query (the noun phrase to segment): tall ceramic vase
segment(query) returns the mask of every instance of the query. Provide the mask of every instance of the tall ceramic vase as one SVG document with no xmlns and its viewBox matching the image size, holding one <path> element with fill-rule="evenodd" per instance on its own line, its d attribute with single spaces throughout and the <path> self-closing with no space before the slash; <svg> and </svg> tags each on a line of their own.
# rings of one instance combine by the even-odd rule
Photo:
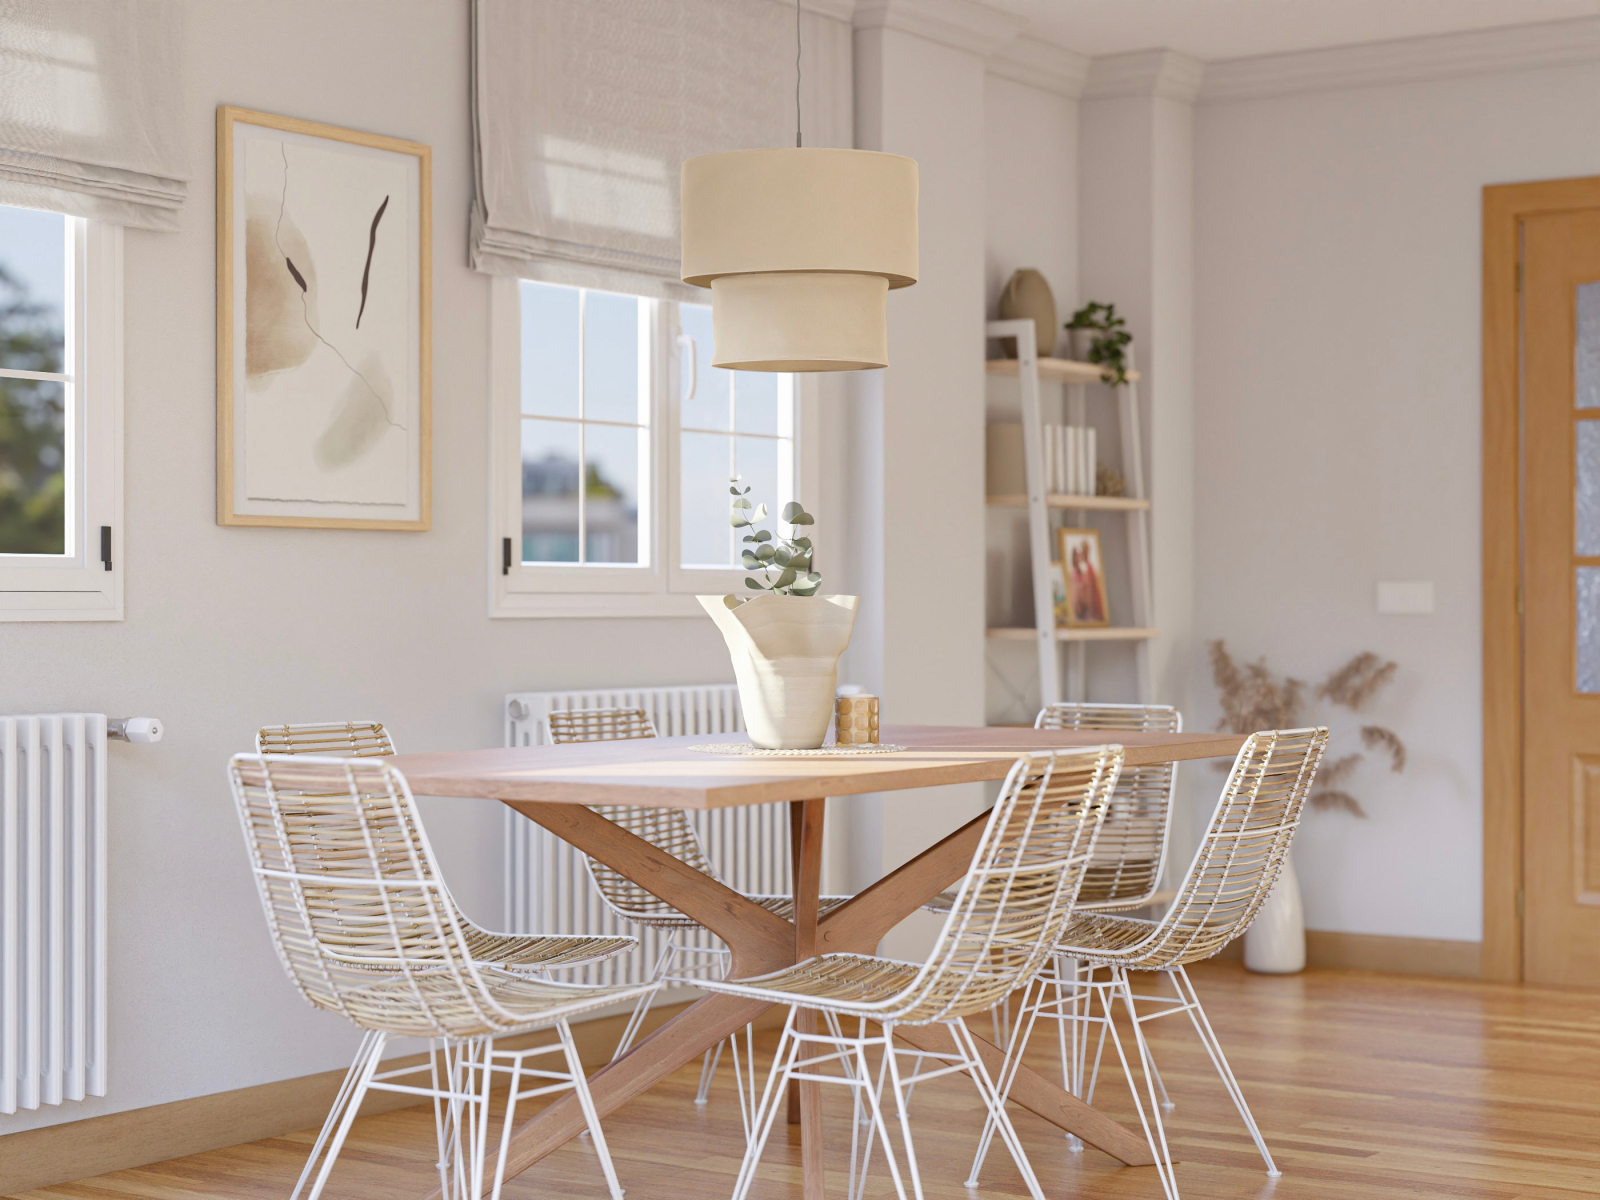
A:
<svg viewBox="0 0 1600 1200">
<path fill-rule="evenodd" d="M 1302 971 L 1306 964 L 1305 929 L 1301 896 L 1292 856 L 1286 854 L 1281 872 L 1272 891 L 1245 935 L 1244 960 L 1247 969 L 1260 973 L 1287 974 Z"/>
<path fill-rule="evenodd" d="M 733 595 L 696 597 L 722 633 L 730 651 L 746 727 L 753 745 L 769 749 L 815 748 L 822 745 L 833 713 L 838 659 L 849 643 L 859 598 L 854 596 L 798 597 L 764 593 L 745 600 Z"/>
</svg>

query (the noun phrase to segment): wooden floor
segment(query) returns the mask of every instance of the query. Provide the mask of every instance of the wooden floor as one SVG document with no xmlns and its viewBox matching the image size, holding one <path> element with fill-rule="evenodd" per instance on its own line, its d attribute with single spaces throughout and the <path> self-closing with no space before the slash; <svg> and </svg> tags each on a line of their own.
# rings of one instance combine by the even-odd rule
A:
<svg viewBox="0 0 1600 1200">
<path fill-rule="evenodd" d="M 1271 1182 L 1183 1017 L 1149 1027 L 1177 1110 L 1168 1118 L 1185 1200 L 1457 1198 L 1461 1200 L 1559 1200 L 1600 1195 L 1600 996 L 1456 981 L 1325 971 L 1284 978 L 1250 976 L 1235 966 L 1216 963 L 1192 974 L 1284 1175 Z M 606 1124 L 621 1179 L 631 1200 L 712 1200 L 730 1193 L 742 1143 L 730 1072 L 724 1070 L 708 1107 L 691 1104 L 697 1071 L 690 1067 L 623 1110 Z M 201 1197 L 287 1198 L 313 1136 L 306 1132 L 22 1194 L 30 1200 L 197 1200 Z M 359 1121 L 325 1195 L 350 1200 L 420 1197 L 431 1187 L 431 1120 L 426 1109 L 407 1109 Z M 928 1200 L 973 1196 L 962 1186 L 981 1113 L 964 1078 L 925 1083 L 916 1093 L 912 1114 Z M 1048 1197 L 1160 1198 L 1159 1183 L 1150 1168 L 1121 1168 L 1099 1152 L 1069 1153 L 1060 1134 L 1025 1112 L 1016 1122 Z M 506 1187 L 509 1198 L 604 1197 L 604 1186 L 587 1141 L 570 1144 Z M 797 1152 L 779 1128 L 752 1196 L 758 1200 L 798 1195 Z M 830 1088 L 827 1093 L 829 1196 L 842 1196 L 850 1130 L 846 1092 Z M 998 1147 L 990 1157 L 979 1195 L 1026 1195 L 1010 1159 Z M 1113 1074 L 1102 1091 L 1108 1111 L 1131 1115 L 1126 1090 Z M 880 1155 L 867 1195 L 893 1195 Z M 1036 1036 L 1034 1058 L 1049 1064 L 1053 1043 Z"/>
</svg>

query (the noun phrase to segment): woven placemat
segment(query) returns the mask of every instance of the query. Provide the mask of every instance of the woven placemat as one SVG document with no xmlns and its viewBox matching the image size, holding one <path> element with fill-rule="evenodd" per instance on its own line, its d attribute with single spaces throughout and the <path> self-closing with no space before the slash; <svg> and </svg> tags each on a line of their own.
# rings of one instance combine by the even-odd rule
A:
<svg viewBox="0 0 1600 1200">
<path fill-rule="evenodd" d="M 696 752 L 715 755 L 786 758 L 791 757 L 849 757 L 895 753 L 904 751 L 906 746 L 885 743 L 873 744 L 829 744 L 819 748 L 801 749 L 769 749 L 756 747 L 748 743 L 709 743 L 691 745 L 689 749 Z"/>
</svg>

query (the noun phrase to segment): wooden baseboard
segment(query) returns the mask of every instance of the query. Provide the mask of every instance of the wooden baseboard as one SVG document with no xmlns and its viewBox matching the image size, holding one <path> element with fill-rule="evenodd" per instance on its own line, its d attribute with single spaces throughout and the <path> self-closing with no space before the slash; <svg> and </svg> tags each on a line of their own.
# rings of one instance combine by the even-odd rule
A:
<svg viewBox="0 0 1600 1200">
<path fill-rule="evenodd" d="M 321 1125 L 346 1072 L 341 1069 L 29 1130 L 0 1137 L 0 1197 L 132 1167 L 277 1136 Z M 584 1063 L 592 1070 L 608 1061 L 626 1022 L 626 1014 L 575 1023 L 572 1030 Z M 378 1113 L 420 1102 L 401 1093 L 370 1093 L 361 1112 Z M 687 1002 L 653 1009 L 646 1023 L 647 1032 L 688 1006 Z M 784 1012 L 774 1009 L 756 1024 L 778 1027 Z M 543 1040 L 539 1034 L 500 1042 L 509 1047 Z M 421 1061 L 422 1055 L 388 1061 L 396 1066 Z"/>
<path fill-rule="evenodd" d="M 1480 978 L 1482 946 L 1479 942 L 1363 934 L 1332 931 L 1306 930 L 1307 965 L 1314 968 L 1364 970 L 1387 973 L 1459 978 Z M 1243 959 L 1243 941 L 1240 937 L 1216 956 L 1220 959 L 1238 961 Z"/>
</svg>

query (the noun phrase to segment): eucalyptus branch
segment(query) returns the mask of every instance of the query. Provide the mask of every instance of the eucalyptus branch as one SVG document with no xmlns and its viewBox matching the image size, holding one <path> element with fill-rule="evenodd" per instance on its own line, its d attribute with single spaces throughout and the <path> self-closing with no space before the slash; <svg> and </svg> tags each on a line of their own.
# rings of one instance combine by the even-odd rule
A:
<svg viewBox="0 0 1600 1200">
<path fill-rule="evenodd" d="M 768 516 L 765 503 L 756 504 L 749 499 L 750 487 L 740 488 L 741 476 L 736 475 L 730 478 L 730 523 L 734 529 L 750 529 L 742 538 L 741 564 L 751 574 L 744 579 L 747 588 L 783 595 L 805 597 L 815 595 L 823 578 L 813 568 L 813 546 L 809 537 L 785 537 L 754 527 Z M 794 528 L 814 525 L 814 518 L 797 502 L 790 501 L 783 509 L 780 520 Z"/>
</svg>

